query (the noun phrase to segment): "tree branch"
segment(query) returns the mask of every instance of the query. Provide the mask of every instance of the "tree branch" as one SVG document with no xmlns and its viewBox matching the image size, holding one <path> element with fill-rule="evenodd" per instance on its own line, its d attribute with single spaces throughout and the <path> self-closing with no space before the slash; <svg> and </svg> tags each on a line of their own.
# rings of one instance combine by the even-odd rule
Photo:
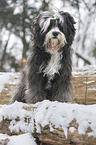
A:
<svg viewBox="0 0 96 145">
<path fill-rule="evenodd" d="M 77 52 L 75 52 L 75 53 L 77 57 L 82 59 L 86 64 L 91 65 L 91 62 L 85 58 L 80 54 Z"/>
</svg>

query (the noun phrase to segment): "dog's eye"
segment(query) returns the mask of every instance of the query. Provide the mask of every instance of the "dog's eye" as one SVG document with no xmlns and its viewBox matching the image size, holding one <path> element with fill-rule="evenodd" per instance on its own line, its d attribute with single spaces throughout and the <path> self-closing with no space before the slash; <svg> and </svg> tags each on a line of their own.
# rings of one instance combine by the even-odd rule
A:
<svg viewBox="0 0 96 145">
<path fill-rule="evenodd" d="M 55 27 L 56 21 L 55 19 L 51 19 L 50 22 L 50 23 L 53 27 L 54 25 Z"/>
<path fill-rule="evenodd" d="M 59 29 L 63 32 L 63 27 L 59 22 L 58 25 Z"/>
<path fill-rule="evenodd" d="M 54 27 L 56 23 L 55 24 L 56 20 L 55 19 L 51 19 L 50 21 L 50 25 L 48 27 L 47 32 L 53 27 Z"/>
</svg>

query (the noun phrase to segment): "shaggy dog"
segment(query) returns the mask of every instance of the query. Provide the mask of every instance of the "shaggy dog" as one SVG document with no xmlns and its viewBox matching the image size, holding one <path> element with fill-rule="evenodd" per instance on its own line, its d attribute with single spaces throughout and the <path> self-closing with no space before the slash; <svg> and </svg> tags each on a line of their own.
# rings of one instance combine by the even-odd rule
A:
<svg viewBox="0 0 96 145">
<path fill-rule="evenodd" d="M 34 19 L 32 27 L 33 31 L 33 37 L 34 45 L 29 56 L 27 64 L 24 69 L 21 76 L 21 80 L 18 88 L 14 97 L 13 96 L 13 101 L 16 101 L 14 100 L 30 103 L 35 103 L 39 101 L 42 101 L 46 99 L 53 101 L 57 100 L 58 101 L 64 102 L 68 102 L 72 100 L 71 98 L 72 94 L 71 79 L 72 64 L 71 57 L 71 53 L 72 51 L 70 47 L 74 38 L 75 32 L 74 24 L 75 24 L 73 17 L 68 13 L 62 11 L 58 12 L 52 12 L 44 11 L 46 12 L 42 12 Z"/>
</svg>

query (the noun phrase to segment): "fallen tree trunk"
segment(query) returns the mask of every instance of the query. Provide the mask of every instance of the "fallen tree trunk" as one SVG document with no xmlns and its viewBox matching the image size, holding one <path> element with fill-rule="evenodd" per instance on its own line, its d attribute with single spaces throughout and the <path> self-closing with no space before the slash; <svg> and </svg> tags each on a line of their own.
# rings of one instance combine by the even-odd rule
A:
<svg viewBox="0 0 96 145">
<path fill-rule="evenodd" d="M 57 102 L 43 101 L 43 102 L 35 104 L 35 105 L 19 103 L 20 102 L 15 102 L 14 104 L 8 105 L 4 105 L 0 106 L 0 132 L 5 133 L 3 134 L 15 135 L 22 134 L 28 132 L 32 134 L 32 136 L 36 138 L 43 145 L 61 145 L 65 144 L 70 145 L 70 144 L 91 145 L 89 144 L 95 145 L 96 143 L 96 105 L 90 105 L 86 106 L 84 105 L 61 103 Z M 91 114 L 91 119 L 90 117 Z"/>
</svg>

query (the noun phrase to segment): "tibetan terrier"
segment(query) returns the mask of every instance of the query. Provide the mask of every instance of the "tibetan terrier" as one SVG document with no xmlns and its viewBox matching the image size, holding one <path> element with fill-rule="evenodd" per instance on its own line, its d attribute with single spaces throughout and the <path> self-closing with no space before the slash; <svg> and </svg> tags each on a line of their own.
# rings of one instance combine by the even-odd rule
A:
<svg viewBox="0 0 96 145">
<path fill-rule="evenodd" d="M 46 12 L 41 12 L 33 21 L 32 30 L 33 38 L 33 42 L 34 44 L 29 57 L 26 65 L 23 71 L 22 70 L 21 80 L 15 95 L 14 94 L 13 101 L 17 100 L 21 102 L 34 103 L 45 100 L 47 99 L 52 101 L 69 102 L 73 99 L 71 99 L 72 94 L 71 79 L 72 64 L 71 57 L 72 51 L 70 47 L 74 38 L 75 33 L 75 29 L 74 26 L 75 22 L 72 16 L 68 13 L 62 11 L 58 12 L 52 12 L 44 11 Z"/>
</svg>

